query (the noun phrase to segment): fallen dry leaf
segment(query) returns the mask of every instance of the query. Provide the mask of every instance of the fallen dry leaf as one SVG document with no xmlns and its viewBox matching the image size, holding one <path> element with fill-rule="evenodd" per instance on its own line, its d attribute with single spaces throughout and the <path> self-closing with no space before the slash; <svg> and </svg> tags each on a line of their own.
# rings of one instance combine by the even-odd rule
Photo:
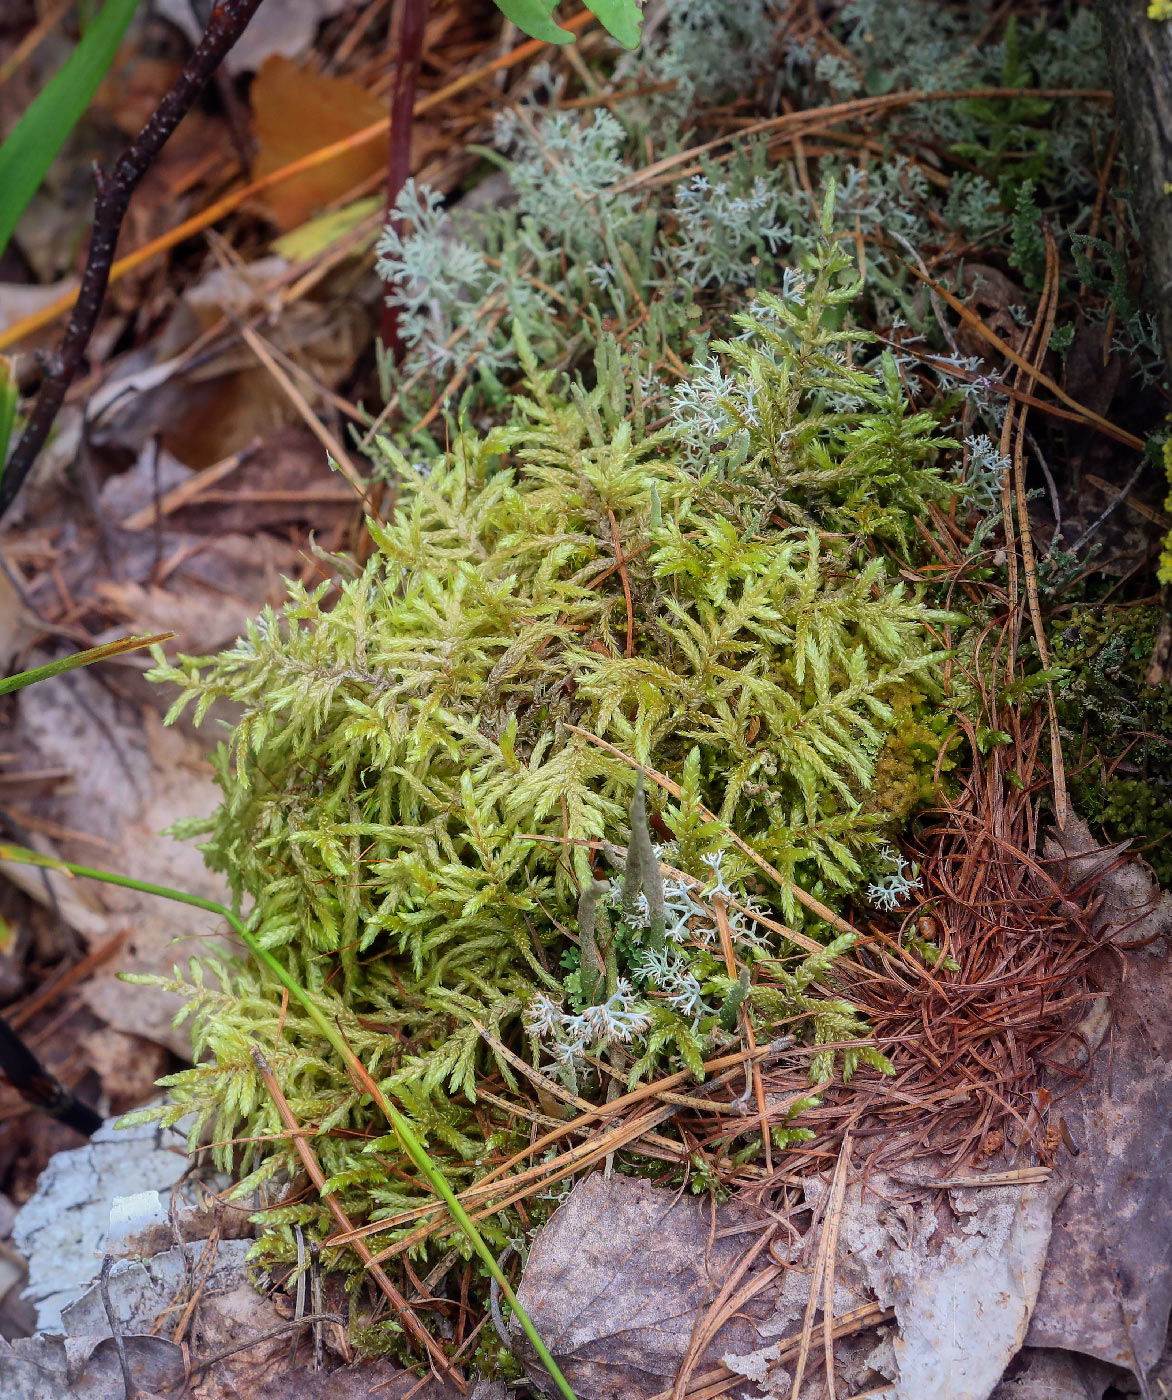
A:
<svg viewBox="0 0 1172 1400">
<path fill-rule="evenodd" d="M 1121 1373 L 1115 1368 L 1069 1352 L 1027 1347 L 1019 1354 L 994 1392 L 990 1400 L 1099 1400 L 1113 1380 L 1121 1378 Z"/>
<path fill-rule="evenodd" d="M 219 797 L 200 743 L 176 729 L 164 729 L 160 716 L 150 707 L 116 697 L 91 676 L 80 671 L 21 692 L 18 731 L 21 741 L 35 748 L 42 765 L 67 767 L 73 774 L 73 784 L 46 804 L 44 814 L 75 830 L 99 832 L 113 847 L 101 862 L 116 872 L 220 900 L 227 898 L 224 880 L 208 871 L 194 843 L 177 841 L 162 832 L 180 818 L 210 812 Z M 120 954 L 79 989 L 87 1005 L 109 1025 L 128 1034 L 147 1037 L 183 1055 L 189 1054 L 188 1032 L 170 1027 L 178 1001 L 161 992 L 131 994 L 116 974 L 128 970 L 164 972 L 204 947 L 217 931 L 217 919 L 179 904 L 111 886 L 70 881 L 79 894 L 105 911 L 101 936 L 125 925 L 131 932 Z M 90 864 L 94 851 L 72 850 L 63 842 L 63 854 Z"/>
<path fill-rule="evenodd" d="M 350 78 L 325 76 L 299 66 L 288 58 L 272 55 L 261 65 L 251 90 L 255 134 L 260 147 L 253 175 L 258 179 L 323 146 L 342 139 L 385 118 L 387 106 Z M 295 227 L 384 167 L 387 159 L 387 137 L 367 142 L 321 166 L 276 186 L 260 197 L 265 210 L 283 232 Z"/>
<path fill-rule="evenodd" d="M 1047 1183 L 948 1189 L 949 1212 L 937 1212 L 941 1188 L 912 1187 L 873 1172 L 847 1187 L 840 1224 L 834 1282 L 834 1317 L 867 1314 L 857 1331 L 836 1341 L 835 1362 L 841 1393 L 855 1393 L 891 1383 L 895 1400 L 986 1400 L 1025 1335 L 1045 1261 L 1053 1209 L 1063 1187 Z M 518 1295 L 580 1400 L 638 1400 L 667 1393 L 690 1346 L 695 1327 L 734 1267 L 769 1222 L 739 1204 L 719 1207 L 626 1177 L 595 1175 L 580 1183 L 535 1239 Z M 717 1332 L 692 1376 L 742 1376 L 741 1400 L 788 1398 L 830 1180 L 815 1176 L 802 1183 L 811 1221 L 804 1236 L 776 1238 L 742 1281 L 762 1285 Z M 552 1394 L 542 1367 L 526 1355 L 530 1376 Z M 885 1310 L 894 1310 L 898 1330 L 877 1326 Z M 820 1392 L 808 1367 L 806 1400 Z M 821 1321 L 815 1318 L 814 1343 L 820 1356 Z M 787 1214 L 795 1229 L 801 1212 Z"/>
<path fill-rule="evenodd" d="M 1172 929 L 1172 896 L 1159 890 L 1143 866 L 1133 860 L 1102 877 L 1101 926 L 1124 946 L 1142 937 L 1156 940 L 1122 955 L 1102 954 L 1104 990 L 1113 1012 L 1110 1036 L 1095 1055 L 1086 1081 L 1061 1097 L 1059 1080 L 1050 1116 L 1063 1118 L 1078 1155 L 1059 1147 L 1059 1168 L 1070 1189 L 1055 1216 L 1049 1255 L 1027 1341 L 1033 1347 L 1069 1349 L 1139 1374 L 1151 1370 L 1164 1349 L 1172 1300 L 1172 1221 L 1166 1200 L 1172 1165 L 1172 967 L 1167 935 Z M 1084 827 L 1067 830 L 1066 846 L 1080 874 L 1096 859 L 1093 841 Z"/>
<path fill-rule="evenodd" d="M 579 1183 L 534 1240 L 518 1296 L 580 1400 L 636 1400 L 669 1386 L 687 1350 L 698 1309 L 715 1296 L 727 1274 L 753 1238 L 752 1234 L 712 1239 L 713 1217 L 709 1203 L 630 1178 L 595 1174 Z M 742 1316 L 723 1328 L 709 1349 L 709 1363 L 725 1351 L 748 1352 L 759 1343 L 755 1328 Z M 731 1223 L 727 1207 L 718 1212 L 719 1226 Z M 531 1375 L 538 1376 L 541 1366 L 533 1359 Z"/>
</svg>

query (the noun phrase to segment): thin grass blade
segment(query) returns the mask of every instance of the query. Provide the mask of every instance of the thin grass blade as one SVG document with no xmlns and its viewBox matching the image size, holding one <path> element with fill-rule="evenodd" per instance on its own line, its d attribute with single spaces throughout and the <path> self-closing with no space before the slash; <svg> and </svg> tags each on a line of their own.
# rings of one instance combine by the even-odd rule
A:
<svg viewBox="0 0 1172 1400">
<path fill-rule="evenodd" d="M 18 396 L 18 388 L 12 361 L 8 356 L 0 356 L 0 481 L 2 481 L 9 443 L 15 419 Z"/>
<path fill-rule="evenodd" d="M 138 0 L 108 0 L 65 63 L 33 101 L 0 148 L 0 255 L 5 250 L 19 219 L 41 183 L 51 163 L 82 116 L 112 62 Z"/>
<path fill-rule="evenodd" d="M 175 636 L 173 632 L 147 636 L 125 638 L 61 658 L 47 664 L 0 679 L 0 696 L 75 669 L 83 667 L 138 649 L 161 643 Z"/>
</svg>

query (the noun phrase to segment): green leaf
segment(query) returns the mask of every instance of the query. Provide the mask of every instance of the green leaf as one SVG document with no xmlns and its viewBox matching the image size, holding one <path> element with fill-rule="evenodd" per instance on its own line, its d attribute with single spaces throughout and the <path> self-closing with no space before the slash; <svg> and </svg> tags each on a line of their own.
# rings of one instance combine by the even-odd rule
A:
<svg viewBox="0 0 1172 1400">
<path fill-rule="evenodd" d="M 137 649 L 159 643 L 173 637 L 174 632 L 149 636 L 126 638 L 64 657 L 45 665 L 0 679 L 0 696 L 74 669 L 82 667 Z"/>
<path fill-rule="evenodd" d="M 498 7 L 507 18 L 532 37 L 549 43 L 564 44 L 573 42 L 573 34 L 557 25 L 552 18 L 557 0 L 497 0 Z"/>
<path fill-rule="evenodd" d="M 0 148 L 0 255 L 6 247 L 19 219 L 43 179 L 52 162 L 81 117 L 113 60 L 138 0 L 109 0 L 64 64 L 31 104 Z"/>
<path fill-rule="evenodd" d="M 633 0 L 586 0 L 587 7 L 616 39 L 628 49 L 635 49 L 640 41 L 641 12 Z"/>
<path fill-rule="evenodd" d="M 552 18 L 558 0 L 497 0 L 498 8 L 521 29 L 533 37 L 549 43 L 564 44 L 573 42 L 573 34 L 559 26 Z M 587 7 L 619 42 L 629 49 L 637 48 L 640 39 L 641 12 L 634 0 L 586 0 Z"/>
</svg>

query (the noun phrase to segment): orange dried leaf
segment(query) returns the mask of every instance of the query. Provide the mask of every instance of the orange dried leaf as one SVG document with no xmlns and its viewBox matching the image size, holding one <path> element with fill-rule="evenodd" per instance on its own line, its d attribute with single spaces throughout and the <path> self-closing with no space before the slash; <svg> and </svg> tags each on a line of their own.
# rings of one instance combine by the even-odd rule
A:
<svg viewBox="0 0 1172 1400">
<path fill-rule="evenodd" d="M 385 118 L 386 106 L 350 78 L 325 76 L 300 68 L 287 58 L 274 54 L 262 64 L 251 89 L 255 133 L 259 148 L 253 178 L 262 178 L 325 145 L 345 138 Z M 294 229 L 386 165 L 387 141 L 368 141 L 323 165 L 263 192 L 258 199 L 281 231 Z"/>
</svg>

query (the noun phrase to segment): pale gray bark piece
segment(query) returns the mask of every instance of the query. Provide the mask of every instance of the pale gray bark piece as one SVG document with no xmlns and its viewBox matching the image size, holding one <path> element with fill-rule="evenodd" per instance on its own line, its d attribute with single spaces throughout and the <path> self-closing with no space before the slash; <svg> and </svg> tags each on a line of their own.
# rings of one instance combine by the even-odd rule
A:
<svg viewBox="0 0 1172 1400">
<path fill-rule="evenodd" d="M 890 1293 L 899 1325 L 893 1347 L 899 1374 L 894 1393 L 898 1400 L 986 1400 L 1023 1342 L 1041 1282 L 1051 1231 L 1055 1192 L 1045 1185 L 954 1193 L 979 1199 L 972 1203 L 971 1227 L 951 1236 L 934 1258 L 898 1250 L 886 1261 L 892 1277 Z"/>
<path fill-rule="evenodd" d="M 37 1325 L 43 1332 L 60 1330 L 62 1309 L 76 1300 L 98 1275 L 108 1229 L 111 1200 L 143 1190 L 167 1191 L 188 1168 L 184 1139 L 172 1129 L 163 1133 L 152 1125 L 115 1131 L 112 1121 L 105 1124 L 85 1147 L 55 1154 L 40 1177 L 35 1195 L 20 1211 L 13 1227 L 13 1243 L 29 1263 L 29 1278 L 25 1295 L 37 1306 Z"/>
</svg>

